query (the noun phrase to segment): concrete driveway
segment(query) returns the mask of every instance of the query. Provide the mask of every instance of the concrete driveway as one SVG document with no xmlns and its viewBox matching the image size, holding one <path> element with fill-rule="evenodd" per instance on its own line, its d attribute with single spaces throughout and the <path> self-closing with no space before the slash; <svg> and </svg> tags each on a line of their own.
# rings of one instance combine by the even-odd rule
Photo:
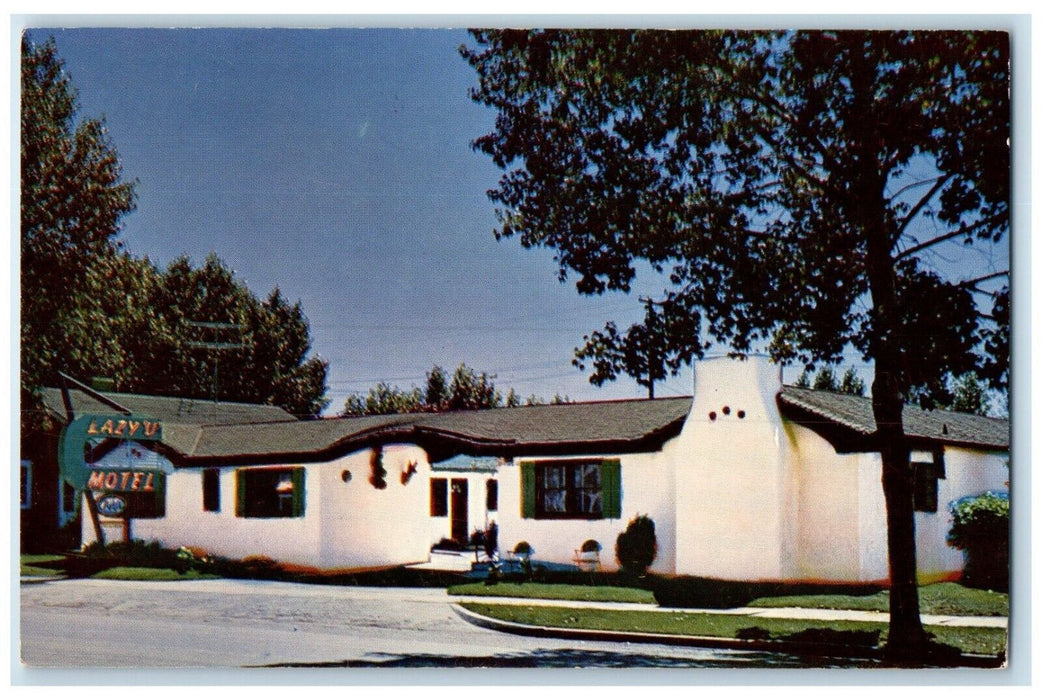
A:
<svg viewBox="0 0 1042 700">
<path fill-rule="evenodd" d="M 21 660 L 27 667 L 77 669 L 120 668 L 184 668 L 276 666 L 455 667 L 725 667 L 800 666 L 800 660 L 755 653 L 639 645 L 530 638 L 477 628 L 461 620 L 449 606 L 450 599 L 442 589 L 341 587 L 257 581 L 122 582 L 95 580 L 70 580 L 20 586 Z"/>
</svg>

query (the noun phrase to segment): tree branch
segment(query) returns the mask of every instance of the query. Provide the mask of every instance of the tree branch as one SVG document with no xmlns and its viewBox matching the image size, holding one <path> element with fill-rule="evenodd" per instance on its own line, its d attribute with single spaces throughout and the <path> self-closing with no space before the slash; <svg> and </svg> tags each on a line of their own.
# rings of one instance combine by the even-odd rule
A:
<svg viewBox="0 0 1042 700">
<path fill-rule="evenodd" d="M 958 286 L 963 287 L 972 287 L 981 282 L 1000 277 L 1009 275 L 1009 270 L 1004 270 L 961 282 Z M 983 291 L 982 289 L 977 291 Z"/>
<path fill-rule="evenodd" d="M 927 193 L 913 206 L 899 226 L 894 237 L 894 242 L 900 239 L 911 222 L 925 206 L 937 193 L 951 177 L 951 174 L 947 174 L 938 178 L 937 180 Z"/>
<path fill-rule="evenodd" d="M 955 230 L 914 246 L 900 253 L 894 257 L 894 261 L 908 257 L 939 243 L 967 234 L 992 222 L 991 218 L 983 220 L 963 226 Z"/>
</svg>

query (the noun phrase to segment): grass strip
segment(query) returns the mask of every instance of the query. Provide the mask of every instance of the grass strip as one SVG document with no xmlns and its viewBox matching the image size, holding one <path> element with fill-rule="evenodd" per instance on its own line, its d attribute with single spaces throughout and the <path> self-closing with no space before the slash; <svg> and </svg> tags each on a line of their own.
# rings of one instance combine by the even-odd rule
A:
<svg viewBox="0 0 1042 700">
<path fill-rule="evenodd" d="M 735 639 L 746 638 L 777 639 L 811 630 L 843 634 L 862 639 L 869 635 L 878 634 L 879 644 L 885 643 L 887 627 L 883 622 L 794 620 L 725 614 L 584 609 L 561 607 L 464 603 L 463 607 L 478 614 L 506 621 L 529 625 L 561 628 L 728 638 Z M 937 642 L 957 647 L 967 653 L 995 655 L 1006 648 L 1006 633 L 1005 629 L 927 626 L 927 630 L 935 635 Z"/>
<path fill-rule="evenodd" d="M 1009 616 L 1009 597 L 1006 593 L 968 588 L 951 581 L 919 587 L 920 613 L 934 615 Z M 767 607 L 771 608 L 792 607 L 819 609 L 839 609 L 887 612 L 889 608 L 889 591 L 882 591 L 872 595 L 860 596 L 833 594 L 782 596 L 758 598 L 749 602 L 749 607 Z"/>
<path fill-rule="evenodd" d="M 483 583 L 470 583 L 453 586 L 448 589 L 450 595 L 461 595 L 507 597 L 599 602 L 656 603 L 651 591 L 635 588 L 608 586 L 596 586 L 561 584 L 551 584 L 532 582 L 515 583 L 511 582 L 501 582 L 494 585 L 487 585 Z"/>
<path fill-rule="evenodd" d="M 214 579 L 219 577 L 212 574 L 202 574 L 192 569 L 183 575 L 172 569 L 163 569 L 140 567 L 117 566 L 105 570 L 93 575 L 91 578 L 99 579 L 133 581 L 172 581 Z"/>
</svg>

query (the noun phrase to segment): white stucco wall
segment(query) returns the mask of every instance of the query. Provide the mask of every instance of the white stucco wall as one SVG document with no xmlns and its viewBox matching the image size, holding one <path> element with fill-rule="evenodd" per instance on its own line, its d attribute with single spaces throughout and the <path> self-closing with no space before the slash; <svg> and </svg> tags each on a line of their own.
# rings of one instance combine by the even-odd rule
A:
<svg viewBox="0 0 1042 700">
<path fill-rule="evenodd" d="M 429 466 L 425 452 L 418 447 L 407 445 L 388 445 L 383 448 L 383 468 L 387 471 L 385 489 L 376 489 L 370 482 L 371 449 L 349 455 L 320 470 L 318 474 L 322 490 L 320 566 L 325 569 L 360 569 L 427 561 L 429 557 L 429 543 L 426 536 L 428 505 Z M 401 477 L 410 463 L 415 464 L 416 471 L 404 485 Z M 345 483 L 341 475 L 345 469 L 351 472 L 351 480 Z"/>
<path fill-rule="evenodd" d="M 328 570 L 353 570 L 427 561 L 429 554 L 427 523 L 429 465 L 424 451 L 416 446 L 385 446 L 383 464 L 388 487 L 379 491 L 370 484 L 370 450 L 363 450 L 323 464 L 267 464 L 256 468 L 304 466 L 305 470 L 305 514 L 299 518 L 242 518 L 236 516 L 236 468 L 220 469 L 220 512 L 203 511 L 202 469 L 180 469 L 167 477 L 166 514 L 164 518 L 132 520 L 131 538 L 158 541 L 166 547 L 194 546 L 220 556 L 239 559 L 260 554 L 282 563 Z M 83 518 L 84 544 L 94 540 L 90 517 Z M 416 473 L 403 485 L 400 476 L 409 463 L 416 463 Z M 352 478 L 345 484 L 341 473 L 349 470 Z"/>
<path fill-rule="evenodd" d="M 547 520 L 521 517 L 521 485 L 519 463 L 529 458 L 517 459 L 501 467 L 499 473 L 499 546 L 501 552 L 511 551 L 518 542 L 526 541 L 533 546 L 535 559 L 571 565 L 576 551 L 587 539 L 594 539 L 602 545 L 600 557 L 602 570 L 616 570 L 615 541 L 630 520 L 638 514 L 648 515 L 655 523 L 659 554 L 649 569 L 654 572 L 673 573 L 675 556 L 675 521 L 673 472 L 664 458 L 664 453 L 577 455 L 549 458 L 531 458 L 534 462 L 576 459 L 620 459 L 621 518 L 593 520 Z"/>
<path fill-rule="evenodd" d="M 693 405 L 672 455 L 676 476 L 676 573 L 727 579 L 752 580 L 777 579 L 784 575 L 783 556 L 786 522 L 787 476 L 784 468 L 788 445 L 783 432 L 775 398 L 780 386 L 780 371 L 760 356 L 743 361 L 719 358 L 696 364 Z"/>
<path fill-rule="evenodd" d="M 305 474 L 305 516 L 297 518 L 248 519 L 235 516 L 236 488 L 235 469 L 228 468 L 220 470 L 220 512 L 205 512 L 203 508 L 202 471 L 197 469 L 180 469 L 166 477 L 166 509 L 164 518 L 131 520 L 131 539 L 156 540 L 169 549 L 184 546 L 197 547 L 218 555 L 233 558 L 261 555 L 283 562 L 305 566 L 317 566 L 321 503 L 316 475 L 317 465 L 308 465 Z M 89 516 L 84 518 L 83 532 L 93 541 L 93 530 Z M 301 466 L 280 464 L 271 466 Z"/>
<path fill-rule="evenodd" d="M 789 580 L 841 582 L 858 581 L 860 576 L 860 476 L 861 454 L 838 455 L 828 442 L 807 428 L 785 421 L 784 428 L 789 447 L 785 470 L 788 476 L 788 495 L 782 515 L 785 522 L 784 552 L 782 577 Z"/>
</svg>

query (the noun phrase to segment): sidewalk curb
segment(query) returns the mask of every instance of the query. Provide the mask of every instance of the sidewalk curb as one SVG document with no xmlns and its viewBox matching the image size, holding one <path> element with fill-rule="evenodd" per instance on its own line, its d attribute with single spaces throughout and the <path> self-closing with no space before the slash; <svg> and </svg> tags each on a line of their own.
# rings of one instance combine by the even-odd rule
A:
<svg viewBox="0 0 1042 700">
<path fill-rule="evenodd" d="M 867 666 L 885 667 L 884 660 L 885 651 L 881 648 L 857 648 L 827 644 L 794 642 L 782 640 L 761 640 L 698 636 L 549 627 L 510 622 L 482 615 L 466 609 L 459 604 L 451 603 L 451 608 L 463 620 L 476 626 L 495 631 L 524 636 L 581 640 L 590 641 L 656 644 L 756 652 L 767 652 L 821 658 L 864 659 Z M 983 655 L 962 654 L 958 668 L 996 669 L 1005 667 L 1005 659 Z"/>
</svg>

